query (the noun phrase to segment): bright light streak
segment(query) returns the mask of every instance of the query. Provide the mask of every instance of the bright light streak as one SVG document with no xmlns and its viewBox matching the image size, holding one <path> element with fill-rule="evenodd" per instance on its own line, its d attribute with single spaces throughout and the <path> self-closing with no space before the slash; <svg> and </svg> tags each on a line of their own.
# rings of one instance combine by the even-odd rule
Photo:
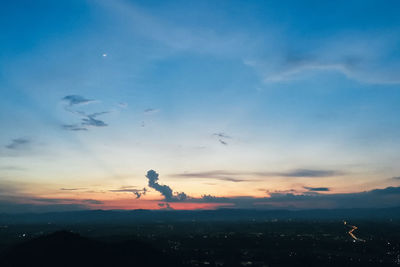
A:
<svg viewBox="0 0 400 267">
<path fill-rule="evenodd" d="M 354 241 L 366 242 L 366 241 L 360 238 L 357 238 L 353 233 L 354 231 L 358 229 L 358 227 L 352 225 L 348 225 L 351 229 L 352 230 L 348 231 L 348 234 L 352 237 Z M 344 220 L 344 224 L 347 225 L 347 222 L 345 221 Z"/>
</svg>

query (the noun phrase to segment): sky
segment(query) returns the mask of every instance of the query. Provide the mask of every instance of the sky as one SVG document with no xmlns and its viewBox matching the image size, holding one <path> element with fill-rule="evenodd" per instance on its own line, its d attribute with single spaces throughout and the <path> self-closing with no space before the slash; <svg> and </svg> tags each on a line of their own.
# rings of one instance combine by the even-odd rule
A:
<svg viewBox="0 0 400 267">
<path fill-rule="evenodd" d="M 287 209 L 382 207 L 400 206 L 400 1 L 216 1 L 48 0 L 32 1 L 22 0 L 0 2 L 0 212 L 33 212 L 87 209 L 205 209 L 226 208 Z"/>
</svg>

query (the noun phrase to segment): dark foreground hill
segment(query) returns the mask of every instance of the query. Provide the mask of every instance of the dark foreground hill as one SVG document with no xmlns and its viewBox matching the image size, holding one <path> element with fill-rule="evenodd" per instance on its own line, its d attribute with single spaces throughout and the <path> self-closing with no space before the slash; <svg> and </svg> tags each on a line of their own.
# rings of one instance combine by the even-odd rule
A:
<svg viewBox="0 0 400 267">
<path fill-rule="evenodd" d="M 13 266 L 18 267 L 27 266 L 31 267 L 38 266 L 42 267 L 53 266 L 63 267 L 66 266 L 82 267 L 99 266 L 147 266 L 151 267 L 160 266 L 181 266 L 172 259 L 167 257 L 149 245 L 138 241 L 126 241 L 118 243 L 107 243 L 94 240 L 83 237 L 78 234 L 65 231 L 55 232 L 55 233 L 37 238 L 18 245 L 8 250 L 0 259 L 0 266 L 5 267 L 9 267 Z"/>
</svg>

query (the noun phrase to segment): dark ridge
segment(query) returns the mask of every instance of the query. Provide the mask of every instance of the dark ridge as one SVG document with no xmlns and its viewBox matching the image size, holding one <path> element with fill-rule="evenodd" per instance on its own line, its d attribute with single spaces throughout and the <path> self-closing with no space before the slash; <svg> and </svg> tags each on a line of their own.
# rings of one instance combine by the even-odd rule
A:
<svg viewBox="0 0 400 267">
<path fill-rule="evenodd" d="M 0 223 L 7 224 L 40 224 L 44 223 L 73 224 L 81 223 L 102 224 L 134 223 L 139 222 L 172 221 L 170 222 L 205 221 L 239 221 L 279 219 L 286 220 L 309 220 L 318 221 L 350 219 L 383 220 L 400 220 L 400 207 L 392 208 L 365 208 L 343 209 L 321 209 L 299 210 L 251 210 L 229 209 L 207 210 L 130 210 L 126 211 L 116 210 L 92 210 L 61 212 L 39 213 L 5 214 L 0 214 Z"/>
</svg>

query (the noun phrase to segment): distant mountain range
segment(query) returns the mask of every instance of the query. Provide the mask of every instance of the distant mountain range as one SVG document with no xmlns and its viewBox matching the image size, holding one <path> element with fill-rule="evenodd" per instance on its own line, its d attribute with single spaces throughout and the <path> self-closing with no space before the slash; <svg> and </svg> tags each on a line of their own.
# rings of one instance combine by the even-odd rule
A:
<svg viewBox="0 0 400 267">
<path fill-rule="evenodd" d="M 251 210 L 229 209 L 205 210 L 111 210 L 94 210 L 63 212 L 39 213 L 0 214 L 0 224 L 11 224 L 16 223 L 20 224 L 45 223 L 115 223 L 138 222 L 186 221 L 247 221 L 252 220 L 261 221 L 278 219 L 279 220 L 339 220 L 360 219 L 383 220 L 400 220 L 400 207 L 394 208 L 368 209 L 324 209 L 302 210 Z"/>
</svg>

